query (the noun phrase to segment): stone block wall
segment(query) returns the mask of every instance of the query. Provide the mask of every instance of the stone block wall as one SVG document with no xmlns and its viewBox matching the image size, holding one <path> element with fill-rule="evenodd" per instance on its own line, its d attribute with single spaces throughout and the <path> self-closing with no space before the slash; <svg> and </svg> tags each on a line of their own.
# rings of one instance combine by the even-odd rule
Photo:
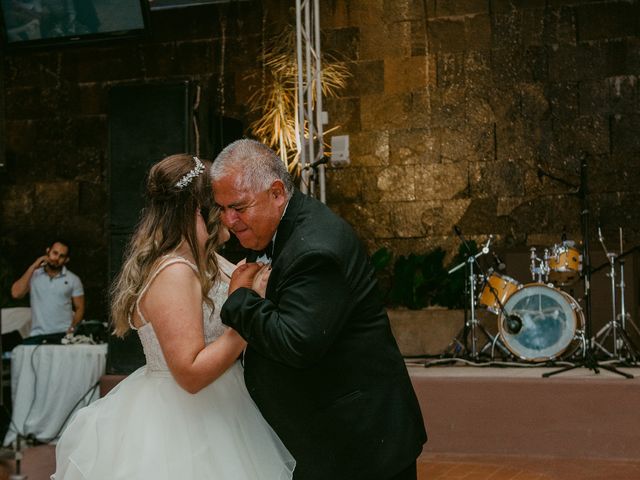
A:
<svg viewBox="0 0 640 480">
<path fill-rule="evenodd" d="M 440 245 L 452 253 L 459 243 L 451 228 L 458 224 L 467 237 L 482 241 L 490 234 L 496 235 L 499 249 L 524 249 L 532 245 L 549 246 L 559 242 L 564 231 L 570 239 L 581 240 L 580 168 L 583 158 L 587 160 L 592 225 L 599 224 L 615 245 L 619 226 L 623 228 L 628 246 L 640 241 L 640 219 L 636 186 L 640 172 L 638 76 L 640 72 L 640 3 L 632 1 L 446 1 L 336 0 L 324 3 L 323 24 L 332 39 L 350 37 L 348 53 L 353 76 L 343 97 L 328 102 L 332 123 L 341 124 L 340 134 L 350 134 L 351 165 L 328 170 L 329 204 L 357 227 L 372 251 L 384 245 L 399 254 L 425 251 Z"/>
<path fill-rule="evenodd" d="M 337 134 L 350 136 L 351 165 L 327 169 L 328 204 L 355 226 L 371 252 L 385 245 L 398 254 L 419 253 L 440 245 L 452 253 L 460 244 L 451 227 L 458 224 L 468 238 L 480 241 L 493 233 L 500 249 L 525 249 L 531 245 L 549 246 L 559 241 L 564 230 L 570 239 L 581 239 L 579 187 L 581 160 L 587 158 L 593 224 L 600 223 L 607 237 L 624 227 L 627 245 L 640 244 L 640 220 L 637 186 L 640 176 L 640 2 L 623 0 L 321 0 L 323 50 L 336 52 L 347 62 L 352 76 L 339 97 L 325 100 L 331 126 L 340 125 Z M 248 124 L 246 100 L 250 93 L 246 75 L 261 68 L 258 58 L 264 39 L 294 20 L 292 1 L 253 1 L 152 12 L 152 36 L 143 40 L 60 49 L 2 53 L 4 97 L 0 136 L 8 167 L 0 173 L 1 251 L 17 276 L 44 250 L 47 237 L 58 230 L 75 243 L 71 267 L 86 281 L 89 319 L 106 316 L 108 200 L 108 91 L 113 85 L 190 79 L 202 86 L 202 110 L 234 117 Z"/>
</svg>

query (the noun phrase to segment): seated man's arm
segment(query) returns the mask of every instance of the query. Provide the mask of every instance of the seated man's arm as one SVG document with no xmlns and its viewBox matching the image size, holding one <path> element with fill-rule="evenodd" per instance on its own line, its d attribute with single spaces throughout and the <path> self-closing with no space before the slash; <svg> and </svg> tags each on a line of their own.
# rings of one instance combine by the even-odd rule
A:
<svg viewBox="0 0 640 480">
<path fill-rule="evenodd" d="M 20 278 L 14 282 L 11 288 L 11 294 L 12 298 L 16 299 L 20 299 L 24 297 L 30 290 L 30 281 L 33 274 L 36 269 L 43 265 L 46 260 L 47 256 L 42 256 L 37 258 L 33 264 L 28 267 L 28 268 Z"/>
<path fill-rule="evenodd" d="M 67 331 L 67 333 L 73 332 L 79 323 L 83 320 L 85 308 L 85 302 L 84 295 L 72 297 L 72 301 L 74 313 L 71 325 Z"/>
</svg>

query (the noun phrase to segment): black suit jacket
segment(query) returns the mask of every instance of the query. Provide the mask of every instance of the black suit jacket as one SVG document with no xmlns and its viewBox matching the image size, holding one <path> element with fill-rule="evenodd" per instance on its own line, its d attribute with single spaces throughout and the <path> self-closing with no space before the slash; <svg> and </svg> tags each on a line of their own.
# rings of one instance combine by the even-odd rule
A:
<svg viewBox="0 0 640 480">
<path fill-rule="evenodd" d="M 220 309 L 223 322 L 237 330 L 249 343 L 245 356 L 245 379 L 249 392 L 264 416 L 296 459 L 295 478 L 299 480 L 371 480 L 389 478 L 417 459 L 426 438 L 421 412 L 404 363 L 392 333 L 368 257 L 350 226 L 321 203 L 296 191 L 292 197 L 277 232 L 270 276 L 265 300 L 248 288 L 237 289 Z"/>
</svg>

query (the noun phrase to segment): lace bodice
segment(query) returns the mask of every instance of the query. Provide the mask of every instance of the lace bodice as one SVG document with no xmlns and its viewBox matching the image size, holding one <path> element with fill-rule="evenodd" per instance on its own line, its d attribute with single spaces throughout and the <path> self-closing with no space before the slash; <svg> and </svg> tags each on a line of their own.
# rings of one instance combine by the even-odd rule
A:
<svg viewBox="0 0 640 480">
<path fill-rule="evenodd" d="M 233 268 L 232 264 L 219 256 L 220 275 L 210 291 L 209 296 L 213 301 L 214 305 L 213 309 L 203 301 L 203 320 L 205 343 L 209 344 L 222 335 L 226 328 L 221 322 L 220 309 L 227 297 L 228 285 L 228 279 Z M 137 331 L 142 344 L 148 371 L 169 371 L 152 324 L 146 321 L 139 308 L 139 302 L 153 280 L 161 270 L 174 263 L 185 263 L 195 270 L 197 270 L 196 266 L 182 257 L 170 256 L 158 268 L 142 292 L 136 303 L 138 314 L 144 323 Z"/>
</svg>

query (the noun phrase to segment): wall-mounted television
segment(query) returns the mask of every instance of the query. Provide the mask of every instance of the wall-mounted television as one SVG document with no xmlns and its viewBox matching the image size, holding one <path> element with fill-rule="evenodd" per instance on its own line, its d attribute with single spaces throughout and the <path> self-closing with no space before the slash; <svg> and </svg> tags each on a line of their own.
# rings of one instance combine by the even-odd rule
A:
<svg viewBox="0 0 640 480">
<path fill-rule="evenodd" d="M 31 47 L 89 42 L 142 35 L 147 32 L 149 23 L 149 7 L 148 0 L 0 0 L 0 12 L 4 36 L 4 44 L 8 47 Z"/>
<path fill-rule="evenodd" d="M 151 10 L 159 10 L 172 9 L 196 6 L 216 4 L 233 3 L 241 1 L 249 1 L 247 0 L 149 0 Z"/>
</svg>

